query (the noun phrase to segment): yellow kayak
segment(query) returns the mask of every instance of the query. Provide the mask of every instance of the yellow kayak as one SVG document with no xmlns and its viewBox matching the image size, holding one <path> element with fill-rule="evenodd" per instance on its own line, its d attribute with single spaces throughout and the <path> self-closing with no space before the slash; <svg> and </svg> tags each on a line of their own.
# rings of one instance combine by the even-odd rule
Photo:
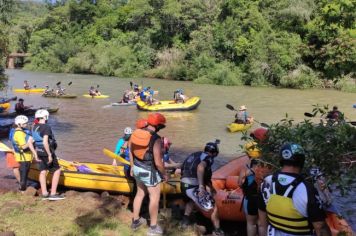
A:
<svg viewBox="0 0 356 236">
<path fill-rule="evenodd" d="M 135 181 L 133 179 L 125 177 L 124 166 L 116 166 L 104 164 L 81 162 L 72 162 L 61 159 L 58 160 L 62 171 L 60 176 L 59 185 L 68 188 L 98 191 L 106 191 L 124 193 L 132 193 L 134 188 Z M 180 176 L 172 176 L 168 182 L 161 185 L 161 189 L 162 193 L 173 194 L 178 194 L 181 192 L 180 187 Z M 29 179 L 37 181 L 40 173 L 38 165 L 33 163 L 31 166 L 29 173 Z M 47 179 L 47 183 L 51 184 L 52 174 L 48 172 Z"/>
<path fill-rule="evenodd" d="M 83 97 L 90 98 L 109 98 L 109 95 L 104 95 L 92 96 L 88 94 L 84 94 Z"/>
<path fill-rule="evenodd" d="M 137 107 L 139 110 L 146 111 L 187 111 L 196 109 L 200 104 L 202 100 L 198 97 L 193 97 L 188 99 L 185 103 L 176 103 L 172 100 L 168 101 L 160 101 L 160 103 L 156 105 L 149 105 L 142 101 L 138 101 L 137 103 Z"/>
<path fill-rule="evenodd" d="M 230 123 L 227 127 L 227 129 L 231 132 L 240 132 L 245 131 L 252 127 L 253 123 L 247 124 Z"/>
<path fill-rule="evenodd" d="M 2 109 L 7 110 L 10 108 L 11 104 L 9 103 L 2 103 L 1 105 L 0 103 L 0 108 L 4 108 Z"/>
<path fill-rule="evenodd" d="M 19 93 L 43 93 L 45 90 L 45 88 L 34 88 L 32 89 L 15 89 L 12 91 Z"/>
</svg>

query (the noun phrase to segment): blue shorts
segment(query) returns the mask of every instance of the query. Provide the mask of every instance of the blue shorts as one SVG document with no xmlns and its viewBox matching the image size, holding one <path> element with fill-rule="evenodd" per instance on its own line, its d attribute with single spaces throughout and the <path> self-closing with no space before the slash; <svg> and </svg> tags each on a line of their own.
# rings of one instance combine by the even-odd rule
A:
<svg viewBox="0 0 356 236">
<path fill-rule="evenodd" d="M 133 173 L 135 180 L 142 183 L 146 186 L 149 187 L 153 187 L 160 183 L 163 180 L 157 170 L 156 175 L 156 180 L 152 182 L 151 183 L 151 178 L 152 172 L 142 168 L 135 165 L 134 165 L 133 169 Z"/>
</svg>

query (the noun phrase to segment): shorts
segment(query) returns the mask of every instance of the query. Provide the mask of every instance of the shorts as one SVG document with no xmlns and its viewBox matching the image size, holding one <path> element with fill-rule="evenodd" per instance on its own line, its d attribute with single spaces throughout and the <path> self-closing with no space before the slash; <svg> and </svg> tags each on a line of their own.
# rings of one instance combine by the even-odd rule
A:
<svg viewBox="0 0 356 236">
<path fill-rule="evenodd" d="M 198 186 L 185 183 L 181 182 L 181 191 L 183 195 L 183 201 L 186 203 L 192 200 L 190 197 L 189 198 L 186 192 L 187 190 L 198 187 Z"/>
<path fill-rule="evenodd" d="M 147 187 L 153 187 L 160 183 L 162 180 L 162 179 L 158 171 L 154 174 L 156 174 L 156 178 L 151 183 L 151 179 L 152 171 L 147 170 L 138 166 L 134 165 L 133 169 L 133 173 L 135 180 L 142 183 Z"/>
<path fill-rule="evenodd" d="M 258 195 L 251 195 L 253 196 L 249 196 L 247 200 L 246 195 L 243 201 L 243 205 L 244 213 L 247 215 L 258 215 Z"/>
<path fill-rule="evenodd" d="M 48 156 L 38 156 L 38 158 L 42 161 L 40 162 L 39 163 L 39 167 L 40 171 L 42 171 L 47 170 L 51 172 L 55 172 L 56 170 L 60 169 L 60 168 L 57 157 L 54 155 L 52 155 L 53 159 L 53 161 L 52 162 L 48 164 Z"/>
<path fill-rule="evenodd" d="M 20 165 L 15 159 L 15 157 L 13 153 L 11 152 L 7 152 L 6 154 L 7 168 L 19 168 L 20 166 Z"/>
</svg>

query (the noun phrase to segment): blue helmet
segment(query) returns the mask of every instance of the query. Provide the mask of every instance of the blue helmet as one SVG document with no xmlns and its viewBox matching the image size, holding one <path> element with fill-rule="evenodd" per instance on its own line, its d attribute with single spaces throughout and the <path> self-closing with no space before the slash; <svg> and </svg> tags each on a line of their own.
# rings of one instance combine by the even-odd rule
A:
<svg viewBox="0 0 356 236">
<path fill-rule="evenodd" d="M 303 148 L 303 147 L 298 144 L 294 143 L 287 143 L 283 145 L 282 146 L 280 150 L 280 162 L 282 166 L 286 164 L 297 166 L 302 168 L 304 166 L 305 156 L 305 152 Z"/>
</svg>

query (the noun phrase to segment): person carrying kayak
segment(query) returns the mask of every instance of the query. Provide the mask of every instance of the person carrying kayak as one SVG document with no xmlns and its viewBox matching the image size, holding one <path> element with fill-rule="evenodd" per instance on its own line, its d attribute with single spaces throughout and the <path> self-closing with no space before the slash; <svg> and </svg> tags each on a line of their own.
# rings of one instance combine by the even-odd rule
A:
<svg viewBox="0 0 356 236">
<path fill-rule="evenodd" d="M 169 170 L 173 170 L 176 175 L 181 174 L 181 169 L 182 163 L 178 163 L 173 160 L 170 157 L 169 150 L 172 144 L 170 140 L 166 137 L 162 137 L 162 143 L 163 159 L 164 167 Z"/>
<path fill-rule="evenodd" d="M 119 139 L 116 145 L 116 147 L 114 153 L 122 157 L 128 161 L 130 161 L 128 143 L 132 133 L 132 131 L 131 127 L 126 127 L 124 130 L 124 136 Z M 130 166 L 128 165 L 124 165 L 125 174 L 126 176 L 130 176 Z M 114 158 L 112 165 L 117 166 L 117 163 L 115 159 Z"/>
<path fill-rule="evenodd" d="M 133 204 L 133 217 L 131 227 L 135 232 L 140 226 L 148 224 L 145 218 L 140 217 L 140 212 L 143 200 L 147 192 L 150 200 L 149 204 L 150 222 L 150 227 L 147 235 L 162 235 L 163 231 L 157 223 L 160 195 L 160 184 L 162 180 L 167 181 L 168 177 L 162 161 L 162 155 L 161 138 L 157 133 L 165 127 L 166 119 L 161 113 L 153 113 L 148 116 L 147 121 L 147 126 L 141 129 L 136 129 L 132 134 L 129 142 L 131 171 L 131 175 L 135 178 L 137 186 L 137 192 Z"/>
<path fill-rule="evenodd" d="M 43 199 L 46 200 L 46 199 L 55 201 L 64 199 L 65 198 L 57 193 L 57 188 L 61 172 L 57 157 L 55 153 L 57 146 L 55 138 L 51 128 L 47 123 L 49 118 L 49 113 L 46 109 L 41 109 L 36 111 L 35 116 L 36 122 L 32 129 L 32 133 L 38 158 L 40 159 L 39 166 L 40 171 L 39 180 Z M 49 170 L 52 174 L 52 184 L 50 194 L 47 190 L 46 175 Z"/>
<path fill-rule="evenodd" d="M 259 218 L 262 235 L 275 236 L 308 235 L 327 236 L 331 235 L 330 229 L 325 221 L 325 213 L 321 207 L 320 198 L 315 188 L 310 184 L 305 181 L 301 174 L 305 160 L 305 151 L 299 144 L 293 143 L 285 143 L 280 150 L 280 163 L 283 168 L 272 175 L 266 177 L 261 187 L 261 193 L 259 197 Z M 267 228 L 268 221 L 268 230 Z"/>
<path fill-rule="evenodd" d="M 100 96 L 101 95 L 100 91 L 93 86 L 91 86 L 89 90 L 89 95 L 92 96 Z"/>
<path fill-rule="evenodd" d="M 23 86 L 25 90 L 30 90 L 31 88 L 27 80 L 26 81 L 25 79 L 24 84 Z"/>
<path fill-rule="evenodd" d="M 15 110 L 17 114 L 24 114 L 26 111 L 27 110 L 31 108 L 32 107 L 34 106 L 30 105 L 32 106 L 25 106 L 24 103 L 24 99 L 22 98 L 21 97 L 15 105 Z"/>
<path fill-rule="evenodd" d="M 37 154 L 33 145 L 34 141 L 30 134 L 30 132 L 27 128 L 28 124 L 28 119 L 25 115 L 20 115 L 15 118 L 14 123 L 15 127 L 10 130 L 9 139 L 11 142 L 14 149 L 15 158 L 19 165 L 20 179 L 19 183 L 20 187 L 19 189 L 22 193 L 26 190 L 27 186 L 27 181 L 28 175 L 33 157 L 38 161 L 39 161 Z"/>
<path fill-rule="evenodd" d="M 194 205 L 205 211 L 212 211 L 211 218 L 214 228 L 213 235 L 217 236 L 224 235 L 224 233 L 220 227 L 220 221 L 218 215 L 218 210 L 213 198 L 213 189 L 211 180 L 212 174 L 212 170 L 211 168 L 214 162 L 214 158 L 219 154 L 219 147 L 218 149 L 219 139 L 214 142 L 210 142 L 206 144 L 203 152 L 196 152 L 188 156 L 183 163 L 182 167 L 181 186 L 181 190 L 184 196 L 184 200 L 186 203 L 183 219 L 180 226 L 184 228 L 189 225 L 189 217 L 193 210 Z"/>
<path fill-rule="evenodd" d="M 243 106 L 240 106 L 238 111 L 236 115 L 235 116 L 235 123 L 240 124 L 251 124 L 249 123 L 253 122 L 253 118 L 248 115 L 246 106 L 245 105 L 241 105 Z"/>
<path fill-rule="evenodd" d="M 254 159 L 250 159 L 250 163 L 245 166 L 240 172 L 238 180 L 238 184 L 243 191 L 244 195 L 243 204 L 243 208 L 246 218 L 247 236 L 256 236 L 257 234 L 258 207 L 258 186 L 256 181 L 256 177 L 255 173 L 258 162 Z M 257 235 L 262 235 L 261 232 Z"/>
</svg>

